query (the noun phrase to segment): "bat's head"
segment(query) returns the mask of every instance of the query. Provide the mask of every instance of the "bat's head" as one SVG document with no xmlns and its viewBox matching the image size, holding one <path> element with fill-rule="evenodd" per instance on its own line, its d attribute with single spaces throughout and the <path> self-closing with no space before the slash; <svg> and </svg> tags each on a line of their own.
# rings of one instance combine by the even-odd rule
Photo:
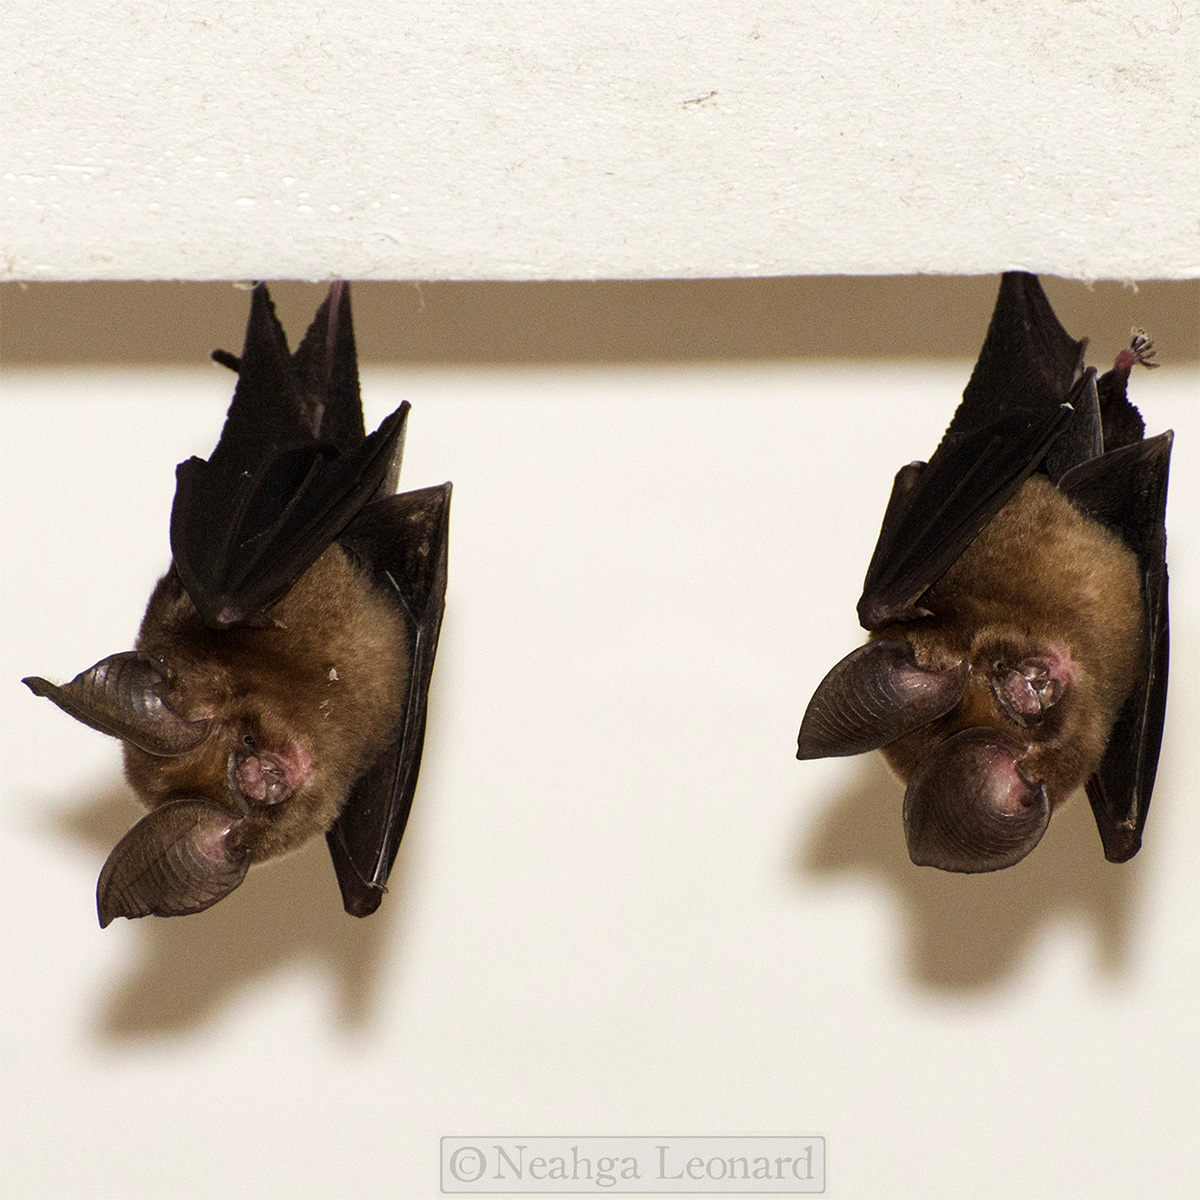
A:
<svg viewBox="0 0 1200 1200">
<path fill-rule="evenodd" d="M 261 716 L 249 705 L 242 712 L 215 714 L 213 705 L 191 703 L 173 684 L 167 665 L 143 652 L 125 652 L 105 658 L 61 687 L 35 677 L 24 680 L 36 694 L 47 697 L 82 722 L 123 740 L 128 773 L 136 791 L 153 809 L 120 840 L 103 869 L 98 886 L 98 907 L 102 927 L 116 916 L 177 915 L 202 911 L 238 887 L 251 864 L 294 842 L 298 831 L 306 831 L 303 797 L 314 766 L 305 747 L 278 737 L 264 747 Z"/>
<path fill-rule="evenodd" d="M 886 624 L 830 671 L 813 696 L 799 734 L 799 758 L 847 755 L 878 748 L 907 785 L 903 822 L 913 863 L 960 872 L 983 872 L 1011 866 L 1038 845 L 1055 807 L 1098 770 L 1114 723 L 1139 674 L 1144 625 L 1141 574 L 1136 556 L 1115 534 L 1078 511 L 1046 478 L 1032 476 L 941 578 L 920 597 L 923 617 Z"/>
<path fill-rule="evenodd" d="M 958 703 L 938 720 L 915 728 L 882 749 L 886 759 L 907 783 L 903 821 L 913 863 L 962 872 L 994 871 L 1018 862 L 1040 842 L 1054 810 L 1098 768 L 1115 715 L 1132 683 L 1132 662 L 1114 663 L 1129 640 L 1111 646 L 1107 658 L 1055 639 L 1050 631 L 987 624 L 975 630 L 961 652 L 969 670 L 968 683 Z M 919 660 L 936 648 L 940 654 L 959 631 L 935 626 L 908 634 Z"/>
<path fill-rule="evenodd" d="M 1136 574 L 1114 570 L 1101 572 L 1104 619 L 1081 619 L 1079 611 L 1047 622 L 1027 611 L 1021 614 L 1030 624 L 988 623 L 973 630 L 961 652 L 970 669 L 968 686 L 958 704 L 944 716 L 882 748 L 885 757 L 906 782 L 905 829 L 913 862 L 958 871 L 994 870 L 1017 862 L 1038 844 L 1048 825 L 1051 813 L 1098 770 L 1114 723 L 1139 671 L 1142 622 Z M 919 658 L 961 634 L 961 630 L 935 625 L 909 633 Z M 1061 604 L 1066 611 L 1081 592 L 1064 588 Z"/>
<path fill-rule="evenodd" d="M 276 609 L 277 626 L 214 631 L 205 626 L 173 571 L 161 580 L 151 599 L 137 650 L 109 656 L 60 687 L 34 677 L 24 682 L 80 721 L 122 740 L 128 781 L 151 810 L 117 843 L 100 876 L 97 899 L 102 926 L 117 916 L 181 915 L 205 910 L 240 885 L 251 865 L 290 851 L 332 824 L 354 783 L 385 746 L 398 719 L 407 658 L 403 627 L 393 609 L 340 550 L 325 554 Z"/>
<path fill-rule="evenodd" d="M 1051 807 L 1035 743 L 1057 704 L 1071 683 L 1043 657 L 1022 658 L 990 646 L 973 656 L 950 652 L 938 642 L 901 636 L 875 640 L 848 655 L 829 672 L 811 700 L 799 734 L 799 758 L 845 755 L 879 748 L 907 782 L 903 817 L 912 862 L 960 872 L 999 870 L 1020 860 L 1038 843 L 1048 823 Z"/>
<path fill-rule="evenodd" d="M 851 653 L 830 671 L 811 700 L 800 731 L 799 758 L 853 754 L 879 748 L 907 785 L 903 816 L 910 856 L 915 864 L 971 873 L 1001 869 L 1019 861 L 1036 846 L 1047 828 L 1052 810 L 1097 767 L 1119 699 L 1106 693 L 1096 672 L 1081 665 L 1065 646 L 1021 631 L 983 627 L 963 646 L 952 630 L 932 623 L 897 629 Z"/>
</svg>

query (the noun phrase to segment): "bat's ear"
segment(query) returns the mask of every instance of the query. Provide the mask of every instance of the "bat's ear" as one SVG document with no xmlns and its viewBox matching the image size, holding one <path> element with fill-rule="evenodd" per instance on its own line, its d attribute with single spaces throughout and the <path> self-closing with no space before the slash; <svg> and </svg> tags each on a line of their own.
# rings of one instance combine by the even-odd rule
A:
<svg viewBox="0 0 1200 1200">
<path fill-rule="evenodd" d="M 187 721 L 172 709 L 167 702 L 168 683 L 166 670 L 161 662 L 142 652 L 131 651 L 108 656 L 60 688 L 39 677 L 28 677 L 22 680 L 36 695 L 50 699 L 65 712 L 94 729 L 119 738 L 155 756 L 176 756 L 195 748 L 207 738 L 211 727 L 209 721 Z"/>
<path fill-rule="evenodd" d="M 1026 856 L 1041 840 L 1050 819 L 1050 808 L 1044 786 L 1027 782 L 1018 772 L 1018 761 L 1026 754 L 1027 746 L 991 728 L 969 728 L 950 736 L 920 762 L 910 777 L 904 803 L 903 817 L 910 858 L 917 865 L 927 865 L 954 872 L 975 873 L 1007 868 Z"/>
<path fill-rule="evenodd" d="M 118 916 L 127 917 L 184 915 L 205 910 L 235 889 L 246 875 L 252 856 L 239 835 L 240 819 L 209 800 L 189 799 L 170 802 L 153 810 L 130 829 L 113 850 L 103 868 L 97 885 L 97 905 L 101 928 Z"/>
<path fill-rule="evenodd" d="M 966 689 L 970 668 L 965 661 L 943 670 L 925 670 L 917 665 L 911 648 L 905 640 L 875 640 L 848 655 L 827 674 L 809 703 L 799 733 L 797 758 L 804 759 L 857 754 L 877 749 L 950 711 L 959 703 Z"/>
</svg>

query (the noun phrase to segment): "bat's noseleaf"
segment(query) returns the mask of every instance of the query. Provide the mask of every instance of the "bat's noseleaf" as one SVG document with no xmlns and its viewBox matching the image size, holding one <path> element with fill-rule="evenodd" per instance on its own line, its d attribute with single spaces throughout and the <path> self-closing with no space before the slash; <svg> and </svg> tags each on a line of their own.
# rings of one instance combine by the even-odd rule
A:
<svg viewBox="0 0 1200 1200">
<path fill-rule="evenodd" d="M 250 865 L 250 855 L 238 837 L 239 819 L 208 800 L 190 799 L 166 803 L 146 815 L 121 839 L 107 860 L 97 883 L 97 903 L 100 925 L 105 928 L 115 917 L 172 916 L 200 912 L 219 901 L 241 883 Z"/>
<path fill-rule="evenodd" d="M 411 809 L 422 754 L 428 698 L 444 606 L 447 572 L 450 484 L 397 495 L 368 506 L 339 540 L 339 544 L 372 570 L 377 582 L 393 599 L 408 634 L 410 670 L 403 716 L 394 742 L 356 785 L 326 838 L 348 914 L 367 916 L 379 906 Z"/>
</svg>

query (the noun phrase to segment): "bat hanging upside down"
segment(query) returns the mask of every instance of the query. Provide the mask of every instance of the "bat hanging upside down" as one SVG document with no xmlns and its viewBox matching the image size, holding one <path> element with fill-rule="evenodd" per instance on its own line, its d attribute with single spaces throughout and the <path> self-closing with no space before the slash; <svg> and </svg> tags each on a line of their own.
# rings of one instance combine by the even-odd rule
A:
<svg viewBox="0 0 1200 1200">
<path fill-rule="evenodd" d="M 1133 365 L 1154 366 L 1152 345 L 1139 332 L 1103 377 L 1082 364 L 1086 341 L 1076 342 L 1062 329 L 1034 275 L 1006 273 L 984 346 L 955 416 L 932 459 L 899 470 L 857 610 L 871 640 L 837 664 L 817 688 L 800 727 L 799 759 L 856 754 L 878 748 L 907 785 L 902 818 L 912 862 L 958 872 L 986 872 L 1015 864 L 1038 844 L 1056 807 L 1082 783 L 1089 797 L 1108 860 L 1124 862 L 1139 850 L 1159 757 L 1167 688 L 1168 626 L 1164 520 L 1172 433 L 1145 439 L 1142 419 L 1125 394 Z"/>
<path fill-rule="evenodd" d="M 213 357 L 239 374 L 220 442 L 207 462 L 194 457 L 179 465 L 170 529 L 173 563 L 152 593 L 134 651 L 109 656 L 61 688 L 33 676 L 23 682 L 82 722 L 123 740 L 127 778 L 150 810 L 116 846 L 100 874 L 97 895 L 101 926 L 116 918 L 201 912 L 238 887 L 251 865 L 292 850 L 324 831 L 348 913 L 365 917 L 378 907 L 401 839 L 416 785 L 425 729 L 426 703 L 444 605 L 450 483 L 395 496 L 409 405 L 405 403 L 368 436 L 363 426 L 348 285 L 335 282 L 295 354 L 291 355 L 265 286 L 255 287 L 242 357 L 218 351 Z"/>
</svg>

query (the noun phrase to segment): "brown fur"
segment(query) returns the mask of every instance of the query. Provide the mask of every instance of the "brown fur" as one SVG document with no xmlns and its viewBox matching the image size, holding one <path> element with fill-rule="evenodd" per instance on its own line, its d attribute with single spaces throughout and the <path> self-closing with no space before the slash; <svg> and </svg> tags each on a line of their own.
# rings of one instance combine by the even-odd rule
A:
<svg viewBox="0 0 1200 1200">
<path fill-rule="evenodd" d="M 918 762 L 949 734 L 968 727 L 992 727 L 1028 740 L 1032 747 L 1020 770 L 1029 781 L 1044 781 L 1051 805 L 1058 805 L 1098 767 L 1116 717 L 1140 670 L 1144 613 L 1137 556 L 1113 533 L 1080 513 L 1045 477 L 1033 476 L 920 602 L 933 613 L 927 619 L 881 628 L 872 637 L 907 639 L 922 667 L 939 667 L 964 658 L 971 663 L 971 679 L 961 704 L 948 715 L 887 746 L 882 753 L 905 782 Z M 1026 657 L 1048 651 L 1066 652 L 1075 666 L 1074 679 L 1039 727 L 1021 728 L 1008 716 L 992 692 L 990 670 L 996 660 Z"/>
<path fill-rule="evenodd" d="M 331 546 L 269 614 L 275 627 L 214 630 L 204 624 L 173 569 L 157 583 L 148 605 L 136 646 L 166 663 L 170 676 L 170 705 L 188 720 L 212 718 L 214 731 L 198 749 L 175 758 L 159 758 L 125 745 L 126 777 L 151 809 L 170 800 L 204 796 L 240 815 L 229 781 L 231 757 L 248 733 L 260 747 L 293 762 L 304 779 L 293 795 L 275 805 L 257 809 L 242 824 L 242 834 L 255 862 L 287 852 L 334 822 L 354 782 L 387 745 L 398 724 L 409 667 L 401 613 L 337 545 Z"/>
</svg>

